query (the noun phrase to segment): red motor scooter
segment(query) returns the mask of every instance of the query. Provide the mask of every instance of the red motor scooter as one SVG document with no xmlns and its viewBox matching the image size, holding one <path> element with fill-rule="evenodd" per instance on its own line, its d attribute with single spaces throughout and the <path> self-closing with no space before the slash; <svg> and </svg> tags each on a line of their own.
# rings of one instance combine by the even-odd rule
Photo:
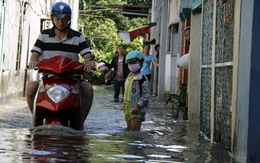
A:
<svg viewBox="0 0 260 163">
<path fill-rule="evenodd" d="M 50 59 L 45 59 L 41 60 L 38 64 L 38 70 L 42 75 L 36 97 L 34 110 L 33 115 L 34 126 L 46 125 L 51 124 L 57 124 L 70 127 L 77 130 L 82 130 L 83 126 L 81 118 L 81 105 L 79 85 L 82 80 L 82 77 L 84 66 L 82 63 L 72 60 L 64 56 L 56 56 Z"/>
</svg>

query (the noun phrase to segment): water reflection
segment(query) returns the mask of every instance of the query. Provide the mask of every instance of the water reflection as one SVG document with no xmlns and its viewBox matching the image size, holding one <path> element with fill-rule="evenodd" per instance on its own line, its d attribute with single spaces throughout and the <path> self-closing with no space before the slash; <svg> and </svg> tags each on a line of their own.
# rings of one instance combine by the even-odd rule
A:
<svg viewBox="0 0 260 163">
<path fill-rule="evenodd" d="M 20 127 L 26 126 L 31 123 L 30 110 L 24 109 L 21 113 L 16 110 L 15 115 L 19 123 L 11 122 L 13 113 L 2 113 L 0 127 L 2 127 L 0 131 L 0 162 L 81 162 L 150 162 L 195 163 L 205 162 L 212 163 L 225 162 L 230 162 L 230 158 L 229 153 L 216 144 L 212 144 L 199 135 L 198 129 L 198 125 L 194 125 L 184 121 L 177 121 L 172 118 L 170 109 L 161 104 L 153 103 L 151 110 L 147 113 L 146 120 L 142 126 L 141 132 L 135 132 L 125 131 L 126 126 L 123 113 L 121 109 L 122 103 L 114 103 L 110 101 L 113 97 L 113 93 L 103 87 L 95 87 L 95 98 L 92 109 L 86 122 L 84 131 L 77 131 L 66 127 L 56 126 L 41 126 L 34 128 Z"/>
<path fill-rule="evenodd" d="M 38 162 L 42 161 L 53 162 L 74 162 L 75 160 L 80 161 L 84 161 L 88 160 L 90 153 L 86 147 L 88 144 L 88 139 L 83 132 L 79 133 L 78 131 L 68 128 L 60 126 L 41 126 L 30 130 L 30 134 L 24 135 L 26 139 L 24 142 L 26 142 L 25 147 L 26 147 L 22 153 L 22 160 L 30 162 Z"/>
<path fill-rule="evenodd" d="M 23 129 L 5 129 L 1 131 L 2 136 L 0 139 L 0 162 L 38 162 L 42 161 L 53 162 L 175 162 L 217 162 L 221 160 L 224 162 L 228 162 L 229 158 L 226 152 L 215 146 L 208 144 L 206 140 L 202 140 L 184 145 L 180 145 L 179 141 L 174 142 L 170 139 L 154 139 L 155 132 L 123 132 L 112 135 L 108 134 L 86 134 L 83 136 L 73 133 L 65 134 L 61 136 L 57 135 L 51 135 L 50 132 L 46 134 L 43 127 L 40 132 L 39 128 L 36 133 L 35 130 Z M 62 128 L 58 129 L 59 132 L 64 129 L 66 133 L 68 129 Z"/>
</svg>

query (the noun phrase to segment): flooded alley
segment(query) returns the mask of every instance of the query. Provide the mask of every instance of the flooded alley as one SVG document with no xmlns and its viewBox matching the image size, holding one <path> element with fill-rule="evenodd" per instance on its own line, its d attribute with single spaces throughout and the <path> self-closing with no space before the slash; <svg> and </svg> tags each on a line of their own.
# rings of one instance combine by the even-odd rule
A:
<svg viewBox="0 0 260 163">
<path fill-rule="evenodd" d="M 170 105 L 166 105 L 163 103 L 158 103 L 154 97 L 151 101 L 151 108 L 147 113 L 145 122 L 142 125 L 141 132 L 134 132 L 126 131 L 126 125 L 122 108 L 122 103 L 116 103 L 112 102 L 113 96 L 113 92 L 110 87 L 104 86 L 94 86 L 94 99 L 92 108 L 84 125 L 84 131 L 76 131 L 69 128 L 58 126 L 42 126 L 33 128 L 31 115 L 27 106 L 24 98 L 19 97 L 4 101 L 0 105 L 0 110 L 1 114 L 0 121 L 1 133 L 0 142 L 0 162 L 91 162 L 145 162 L 204 163 L 204 162 L 211 163 L 227 163 L 232 162 L 228 152 L 216 144 L 212 144 L 199 135 L 198 126 L 182 121 L 177 121 L 172 118 Z"/>
</svg>

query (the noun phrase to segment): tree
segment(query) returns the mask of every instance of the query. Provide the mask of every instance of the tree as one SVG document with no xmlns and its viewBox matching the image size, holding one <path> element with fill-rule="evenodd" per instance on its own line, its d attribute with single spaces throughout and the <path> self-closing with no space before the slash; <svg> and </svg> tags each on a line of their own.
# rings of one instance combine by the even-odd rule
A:
<svg viewBox="0 0 260 163">
<path fill-rule="evenodd" d="M 79 6 L 79 29 L 85 36 L 90 45 L 91 48 L 96 57 L 96 61 L 104 60 L 110 62 L 114 55 L 118 45 L 121 44 L 125 44 L 123 40 L 120 37 L 118 33 L 121 31 L 127 31 L 141 26 L 147 23 L 147 19 L 143 18 L 129 18 L 124 16 L 120 13 L 115 11 L 115 9 L 108 7 L 108 4 L 126 4 L 126 2 L 121 0 L 106 0 L 108 1 L 100 0 L 81 0 Z M 141 49 L 141 42 L 137 39 L 126 46 L 126 52 L 135 49 Z M 100 75 L 102 78 L 102 74 L 97 74 Z"/>
</svg>

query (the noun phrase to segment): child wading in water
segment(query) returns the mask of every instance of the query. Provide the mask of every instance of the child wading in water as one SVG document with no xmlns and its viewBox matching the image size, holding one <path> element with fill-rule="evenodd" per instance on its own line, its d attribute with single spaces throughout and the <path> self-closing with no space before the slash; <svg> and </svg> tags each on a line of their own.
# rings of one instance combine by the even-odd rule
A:
<svg viewBox="0 0 260 163">
<path fill-rule="evenodd" d="M 145 120 L 145 115 L 148 108 L 148 104 L 150 97 L 150 89 L 149 82 L 145 75 L 143 75 L 140 71 L 141 68 L 144 60 L 142 53 L 139 51 L 136 50 L 129 52 L 126 57 L 126 62 L 128 65 L 129 70 L 131 71 L 127 78 L 125 82 L 124 102 L 125 106 L 124 107 L 125 119 L 127 123 L 127 129 L 133 131 L 140 131 L 142 122 Z"/>
</svg>

